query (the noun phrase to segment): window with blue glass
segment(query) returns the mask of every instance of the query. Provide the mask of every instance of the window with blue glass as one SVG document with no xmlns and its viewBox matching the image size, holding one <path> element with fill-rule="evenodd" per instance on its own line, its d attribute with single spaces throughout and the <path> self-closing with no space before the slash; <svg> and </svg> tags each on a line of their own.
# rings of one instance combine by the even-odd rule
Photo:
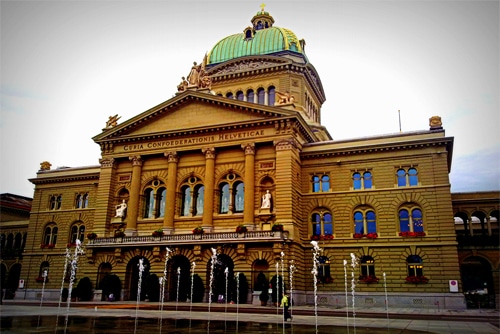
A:
<svg viewBox="0 0 500 334">
<path fill-rule="evenodd" d="M 373 233 L 376 233 L 377 231 L 376 215 L 374 211 L 369 209 L 364 210 L 359 210 L 355 211 L 353 216 L 354 222 L 354 234 L 361 235 Z"/>
<path fill-rule="evenodd" d="M 166 195 L 166 189 L 165 185 L 162 181 L 158 180 L 153 180 L 148 184 L 144 190 L 143 195 L 143 218 L 157 218 L 164 217 L 165 213 Z"/>
<path fill-rule="evenodd" d="M 257 91 L 257 103 L 260 104 L 265 104 L 265 92 L 264 88 L 259 88 Z"/>
<path fill-rule="evenodd" d="M 319 212 L 313 212 L 311 216 L 312 236 L 333 236 L 333 221 L 331 213 L 327 211 L 319 210 Z"/>
<path fill-rule="evenodd" d="M 400 232 L 422 232 L 424 231 L 422 211 L 418 208 L 408 209 L 404 208 L 399 211 Z M 411 216 L 409 215 L 411 211 Z"/>
<path fill-rule="evenodd" d="M 235 173 L 231 172 L 224 176 L 222 180 L 219 184 L 219 207 L 218 212 L 221 214 L 226 214 L 239 213 L 243 212 L 244 208 L 244 184 L 241 176 Z"/>
<path fill-rule="evenodd" d="M 242 91 L 238 91 L 236 94 L 236 99 L 242 101 L 244 100 L 244 93 Z"/>
<path fill-rule="evenodd" d="M 313 175 L 311 179 L 312 188 L 312 192 L 329 192 L 330 190 L 330 179 L 329 175 L 325 174 L 321 174 L 323 175 Z"/>
<path fill-rule="evenodd" d="M 255 96 L 253 89 L 252 91 L 251 89 L 247 91 L 247 101 L 250 102 L 254 103 L 254 94 Z"/>
<path fill-rule="evenodd" d="M 191 176 L 182 183 L 181 191 L 180 216 L 198 216 L 203 214 L 204 200 L 204 186 L 202 180 L 195 176 Z"/>
<path fill-rule="evenodd" d="M 354 172 L 352 176 L 353 182 L 353 188 L 354 190 L 367 189 L 371 189 L 372 187 L 372 173 L 369 171 L 367 171 L 362 174 L 359 172 Z"/>
<path fill-rule="evenodd" d="M 268 90 L 268 105 L 273 106 L 274 106 L 275 102 L 275 88 L 274 86 L 270 86 Z"/>
<path fill-rule="evenodd" d="M 396 173 L 397 183 L 398 187 L 413 186 L 418 186 L 418 172 L 416 168 L 412 167 L 407 169 L 402 168 L 398 169 Z"/>
</svg>

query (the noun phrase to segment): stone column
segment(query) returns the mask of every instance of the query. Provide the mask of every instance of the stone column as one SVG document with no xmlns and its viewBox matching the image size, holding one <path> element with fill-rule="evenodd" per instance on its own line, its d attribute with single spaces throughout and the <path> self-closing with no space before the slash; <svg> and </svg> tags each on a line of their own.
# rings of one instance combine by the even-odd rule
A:
<svg viewBox="0 0 500 334">
<path fill-rule="evenodd" d="M 178 157 L 176 152 L 172 151 L 173 152 L 165 152 L 164 154 L 167 158 L 168 164 L 167 187 L 166 201 L 165 208 L 165 214 L 163 224 L 163 231 L 168 234 L 172 233 L 174 229 L 174 222 L 176 199 L 177 171 Z"/>
<path fill-rule="evenodd" d="M 211 147 L 207 148 L 203 148 L 202 151 L 205 155 L 206 160 L 204 185 L 205 189 L 204 194 L 204 207 L 202 224 L 211 230 L 213 226 L 213 216 L 214 194 L 215 170 L 215 148 Z"/>
<path fill-rule="evenodd" d="M 473 227 L 472 216 L 468 216 L 468 221 L 467 223 L 469 230 L 470 235 L 473 236 L 474 234 L 474 230 L 473 232 L 474 228 Z"/>
<path fill-rule="evenodd" d="M 127 224 L 125 232 L 127 236 L 137 235 L 137 221 L 140 199 L 141 176 L 142 172 L 142 167 L 143 161 L 141 156 L 132 156 L 128 159 L 132 161 L 132 175 L 130 197 L 128 205 L 126 217 L 127 217 Z"/>
<path fill-rule="evenodd" d="M 242 144 L 242 148 L 244 149 L 245 157 L 245 165 L 244 190 L 245 188 L 244 197 L 244 215 L 243 224 L 248 225 L 254 226 L 254 203 L 255 181 L 255 143 L 248 143 L 246 144 Z"/>
<path fill-rule="evenodd" d="M 96 233 L 100 237 L 104 237 L 107 231 L 106 227 L 115 213 L 115 199 L 114 195 L 116 182 L 116 164 L 114 158 L 104 158 L 99 160 L 101 167 L 98 188 L 96 194 L 96 199 L 94 221 L 92 231 Z"/>
</svg>

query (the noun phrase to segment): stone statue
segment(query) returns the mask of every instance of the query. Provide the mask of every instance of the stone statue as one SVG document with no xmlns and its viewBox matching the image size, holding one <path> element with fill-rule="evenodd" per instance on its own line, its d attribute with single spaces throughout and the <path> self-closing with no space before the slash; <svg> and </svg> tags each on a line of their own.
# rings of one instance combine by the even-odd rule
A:
<svg viewBox="0 0 500 334">
<path fill-rule="evenodd" d="M 114 127 L 117 126 L 117 121 L 122 117 L 120 116 L 119 118 L 118 114 L 114 116 L 109 116 L 109 118 L 107 122 L 106 123 L 106 129 L 109 129 Z"/>
<path fill-rule="evenodd" d="M 51 163 L 47 161 L 42 161 L 44 162 L 40 163 L 40 170 L 43 171 L 50 170 L 51 168 Z"/>
<path fill-rule="evenodd" d="M 262 203 L 261 208 L 270 208 L 271 206 L 271 195 L 268 189 L 265 194 L 262 197 Z"/>
<path fill-rule="evenodd" d="M 189 74 L 187 77 L 187 80 L 190 86 L 198 86 L 201 68 L 202 67 L 195 62 L 193 62 L 193 65 Z"/>
<path fill-rule="evenodd" d="M 185 91 L 189 84 L 185 77 L 182 77 L 182 81 L 181 82 L 177 87 L 178 91 Z"/>
<path fill-rule="evenodd" d="M 276 105 L 289 104 L 294 102 L 294 96 L 289 93 L 288 91 L 284 93 L 277 91 L 276 92 L 277 99 L 276 101 Z"/>
<path fill-rule="evenodd" d="M 116 205 L 116 212 L 115 217 L 125 217 L 127 205 L 124 199 L 121 204 Z"/>
</svg>

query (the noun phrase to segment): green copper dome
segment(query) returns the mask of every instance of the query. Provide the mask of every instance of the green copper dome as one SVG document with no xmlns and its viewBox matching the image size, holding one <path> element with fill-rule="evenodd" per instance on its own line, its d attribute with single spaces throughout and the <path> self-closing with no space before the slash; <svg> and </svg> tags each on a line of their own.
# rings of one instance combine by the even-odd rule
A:
<svg viewBox="0 0 500 334">
<path fill-rule="evenodd" d="M 273 27 L 274 19 L 270 16 L 268 12 L 260 11 L 253 17 L 252 21 L 253 27 L 248 27 L 241 33 L 228 36 L 219 41 L 211 50 L 208 55 L 207 61 L 207 65 L 211 65 L 246 56 L 263 55 L 272 54 L 284 51 L 289 51 L 303 54 L 303 49 L 300 42 L 294 33 L 288 29 L 277 27 Z"/>
</svg>

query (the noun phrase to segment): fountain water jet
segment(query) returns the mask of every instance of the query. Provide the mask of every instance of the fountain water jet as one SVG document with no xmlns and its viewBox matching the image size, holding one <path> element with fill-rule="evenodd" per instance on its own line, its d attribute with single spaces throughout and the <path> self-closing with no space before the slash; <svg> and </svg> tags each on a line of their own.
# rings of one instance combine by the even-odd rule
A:
<svg viewBox="0 0 500 334">
<path fill-rule="evenodd" d="M 236 292 L 237 304 L 236 321 L 236 333 L 238 332 L 238 328 L 239 314 L 239 292 L 240 294 L 239 277 L 240 273 L 238 271 L 236 274 L 237 289 Z"/>
<path fill-rule="evenodd" d="M 285 255 L 283 251 L 280 254 L 281 272 L 282 282 L 281 280 L 282 296 L 286 295 L 285 294 L 284 275 L 284 257 Z M 285 308 L 283 304 L 283 331 L 285 327 Z"/>
<path fill-rule="evenodd" d="M 160 322 L 159 326 L 160 332 L 161 334 L 162 324 L 163 312 L 165 292 L 165 288 L 167 281 L 167 277 L 168 273 L 167 270 L 168 266 L 168 262 L 170 258 L 171 251 L 167 246 L 166 249 L 164 265 L 163 277 L 160 278 L 160 285 L 161 289 L 160 300 Z"/>
<path fill-rule="evenodd" d="M 138 320 L 138 312 L 140 301 L 141 293 L 142 279 L 142 275 L 145 268 L 145 265 L 143 264 L 144 260 L 142 257 L 141 259 L 139 259 L 138 267 L 139 269 L 138 288 L 137 292 L 136 309 L 135 320 L 134 333 L 136 333 Z"/>
<path fill-rule="evenodd" d="M 346 318 L 347 334 L 349 334 L 349 311 L 348 294 L 348 290 L 347 267 L 347 260 L 344 259 L 343 261 L 344 269 L 344 274 L 345 288 L 345 292 L 346 310 Z"/>
<path fill-rule="evenodd" d="M 352 303 L 353 326 L 353 328 L 354 333 L 356 333 L 356 323 L 355 302 L 355 290 L 356 286 L 355 273 L 356 268 L 358 264 L 358 260 L 353 252 L 352 254 L 351 252 L 351 265 L 352 269 L 351 276 L 352 277 L 351 282 Z"/>
<path fill-rule="evenodd" d="M 384 288 L 385 296 L 385 305 L 386 311 L 387 323 L 387 327 L 389 333 L 389 323 L 390 325 L 389 316 L 389 310 L 387 294 L 386 274 L 384 271 L 383 273 Z"/>
<path fill-rule="evenodd" d="M 177 270 L 177 278 L 176 295 L 176 313 L 178 309 L 179 296 L 180 284 L 181 271 L 181 267 L 178 267 Z"/>
<path fill-rule="evenodd" d="M 190 297 L 190 310 L 189 325 L 190 330 L 191 328 L 191 318 L 192 312 L 193 296 L 194 280 L 194 276 L 196 264 L 193 260 L 191 267 L 191 278 Z"/>
<path fill-rule="evenodd" d="M 71 271 L 68 289 L 67 308 L 65 320 L 65 327 L 64 332 L 66 333 L 68 323 L 69 313 L 71 301 L 71 296 L 74 283 L 76 277 L 76 273 L 78 268 L 78 264 L 79 256 L 84 254 L 84 251 L 81 244 L 81 241 L 77 239 L 75 242 L 76 246 L 72 257 L 69 262 L 71 265 Z M 57 328 L 57 323 L 56 326 Z"/>
<path fill-rule="evenodd" d="M 321 251 L 321 249 L 318 245 L 317 241 L 312 240 L 311 243 L 313 246 L 313 268 L 311 272 L 313 276 L 314 290 L 314 299 L 315 321 L 315 326 L 316 334 L 318 331 L 318 323 L 317 304 L 318 304 L 317 299 L 317 284 L 318 266 L 319 260 L 318 258 Z"/>
<path fill-rule="evenodd" d="M 42 273 L 43 282 L 42 286 L 40 304 L 40 310 L 41 310 L 43 302 L 45 286 L 48 274 L 48 270 L 46 269 L 44 269 Z M 40 322 L 40 314 L 38 317 L 37 329 L 39 328 Z M 56 329 L 57 327 L 57 322 L 56 324 Z M 0 293 L 3 293 L 1 290 Z"/>
<path fill-rule="evenodd" d="M 227 309 L 228 291 L 228 276 L 229 270 L 227 266 L 224 271 L 225 277 L 225 314 L 224 316 L 225 328 L 227 331 L 227 326 L 226 328 L 227 323 L 226 319 L 227 315 Z"/>
<path fill-rule="evenodd" d="M 289 287 L 290 295 L 290 315 L 293 316 L 293 276 L 296 270 L 296 266 L 294 264 L 294 260 L 290 260 L 289 273 L 290 289 Z"/>
<path fill-rule="evenodd" d="M 59 300 L 57 313 L 56 318 L 56 332 L 57 330 L 57 326 L 60 308 L 62 303 L 62 299 L 64 288 L 65 279 L 67 274 L 67 270 L 68 264 L 71 258 L 71 253 L 69 248 L 66 248 L 65 257 L 65 261 L 63 271 L 62 280 L 61 284 Z"/>
<path fill-rule="evenodd" d="M 212 252 L 211 262 L 210 275 L 209 293 L 208 308 L 208 317 L 207 328 L 207 332 L 209 332 L 210 326 L 210 317 L 211 305 L 213 293 L 213 289 L 214 273 L 215 265 L 217 261 L 217 251 L 215 248 L 211 248 Z"/>
</svg>

